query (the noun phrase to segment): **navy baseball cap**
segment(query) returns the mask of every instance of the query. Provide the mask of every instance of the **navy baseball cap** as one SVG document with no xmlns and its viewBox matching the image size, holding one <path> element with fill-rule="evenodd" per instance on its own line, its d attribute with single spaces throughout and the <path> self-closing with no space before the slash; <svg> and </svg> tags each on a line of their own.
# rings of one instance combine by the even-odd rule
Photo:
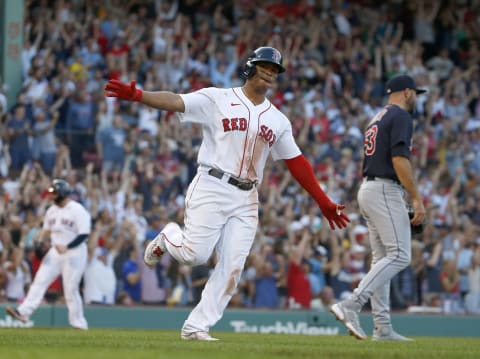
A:
<svg viewBox="0 0 480 359">
<path fill-rule="evenodd" d="M 407 89 L 415 90 L 417 94 L 421 94 L 427 91 L 424 89 L 418 89 L 413 78 L 407 75 L 398 75 L 393 77 L 387 82 L 386 87 L 386 93 L 389 94 Z"/>
</svg>

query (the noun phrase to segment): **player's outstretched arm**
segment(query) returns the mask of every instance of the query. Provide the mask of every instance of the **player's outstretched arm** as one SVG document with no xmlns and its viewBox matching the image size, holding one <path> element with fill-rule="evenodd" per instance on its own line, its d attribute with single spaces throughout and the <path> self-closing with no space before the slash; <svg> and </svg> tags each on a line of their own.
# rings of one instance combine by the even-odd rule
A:
<svg viewBox="0 0 480 359">
<path fill-rule="evenodd" d="M 323 192 L 316 179 L 311 165 L 303 155 L 298 155 L 300 156 L 285 160 L 286 165 L 293 176 L 302 186 L 315 200 L 319 206 L 323 214 L 327 219 L 332 230 L 335 229 L 335 225 L 339 228 L 344 228 L 350 220 L 346 214 L 342 211 L 346 206 L 334 202 Z"/>
<path fill-rule="evenodd" d="M 111 78 L 105 86 L 106 96 L 109 97 L 115 97 L 123 100 L 140 102 L 143 104 L 162 110 L 177 112 L 184 112 L 185 108 L 183 100 L 180 95 L 167 91 L 158 91 L 152 92 L 148 91 L 144 91 L 136 87 L 136 83 L 134 79 L 128 84 L 122 82 Z"/>
</svg>

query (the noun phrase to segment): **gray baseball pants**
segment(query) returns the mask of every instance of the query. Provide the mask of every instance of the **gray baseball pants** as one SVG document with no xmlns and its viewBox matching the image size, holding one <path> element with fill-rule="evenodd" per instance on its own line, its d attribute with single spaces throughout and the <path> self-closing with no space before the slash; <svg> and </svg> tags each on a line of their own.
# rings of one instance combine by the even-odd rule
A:
<svg viewBox="0 0 480 359">
<path fill-rule="evenodd" d="M 352 299 L 362 307 L 370 298 L 371 302 L 374 325 L 386 325 L 391 324 L 390 311 L 390 279 L 410 264 L 411 258 L 411 235 L 410 224 L 404 198 L 404 189 L 397 183 L 391 180 L 377 178 L 369 181 L 365 180 L 360 187 L 357 197 L 361 214 L 365 219 L 369 232 L 369 236 L 372 252 L 372 264 L 369 271 L 354 291 Z"/>
</svg>

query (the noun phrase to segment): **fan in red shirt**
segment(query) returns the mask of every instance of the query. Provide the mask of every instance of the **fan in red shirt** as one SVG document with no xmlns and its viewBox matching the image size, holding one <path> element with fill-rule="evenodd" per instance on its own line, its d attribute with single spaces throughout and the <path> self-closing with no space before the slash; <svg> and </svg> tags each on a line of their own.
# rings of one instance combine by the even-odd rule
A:
<svg viewBox="0 0 480 359">
<path fill-rule="evenodd" d="M 289 257 L 289 264 L 287 278 L 287 286 L 288 290 L 287 295 L 287 306 L 291 309 L 299 309 L 310 308 L 310 305 L 312 298 L 310 283 L 308 279 L 308 269 L 309 264 L 304 260 L 304 256 L 310 243 L 311 235 L 308 230 L 294 227 L 300 222 L 293 222 L 291 228 L 294 238 L 289 239 L 299 243 L 293 244 Z"/>
</svg>

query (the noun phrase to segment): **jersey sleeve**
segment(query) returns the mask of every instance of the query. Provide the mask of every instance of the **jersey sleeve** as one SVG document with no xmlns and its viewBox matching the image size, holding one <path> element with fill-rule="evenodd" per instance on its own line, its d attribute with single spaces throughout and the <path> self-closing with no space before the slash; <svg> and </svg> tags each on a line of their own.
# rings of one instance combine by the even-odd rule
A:
<svg viewBox="0 0 480 359">
<path fill-rule="evenodd" d="M 217 92 L 217 88 L 206 88 L 187 94 L 180 94 L 184 102 L 185 108 L 185 113 L 177 113 L 177 117 L 179 118 L 180 122 L 187 122 L 200 123 L 204 124 L 209 122 L 212 118 L 212 113 L 214 112 L 215 102 L 214 98 Z"/>
<path fill-rule="evenodd" d="M 392 157 L 395 156 L 402 156 L 408 158 L 410 157 L 410 152 L 411 140 L 413 131 L 413 127 L 412 120 L 410 116 L 407 112 L 403 111 L 399 111 L 393 119 L 392 124 L 390 135 L 391 143 L 390 141 L 391 153 Z"/>
<path fill-rule="evenodd" d="M 288 159 L 296 157 L 300 155 L 301 151 L 295 141 L 292 131 L 291 123 L 285 117 L 286 125 L 283 131 L 275 142 L 272 148 L 271 152 L 273 160 Z"/>
<path fill-rule="evenodd" d="M 83 206 L 79 204 L 76 211 L 77 212 L 76 219 L 76 223 L 78 234 L 90 234 L 91 230 L 91 217 L 89 213 Z"/>
</svg>

